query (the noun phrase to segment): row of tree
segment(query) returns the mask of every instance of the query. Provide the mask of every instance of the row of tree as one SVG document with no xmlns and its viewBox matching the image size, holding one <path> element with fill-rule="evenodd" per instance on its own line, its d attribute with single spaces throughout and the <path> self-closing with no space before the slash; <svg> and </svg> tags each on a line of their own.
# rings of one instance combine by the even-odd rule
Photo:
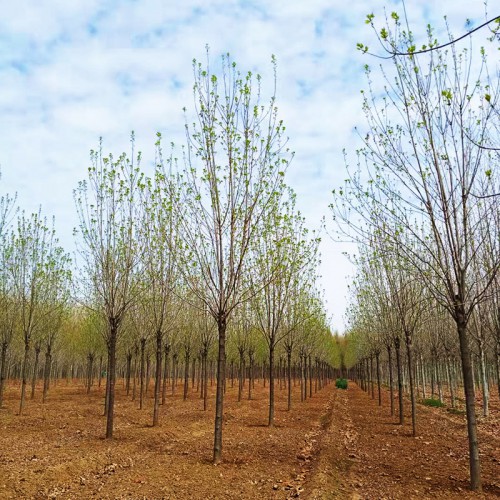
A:
<svg viewBox="0 0 500 500">
<path fill-rule="evenodd" d="M 190 360 L 199 355 L 206 385 L 208 355 L 215 342 L 217 358 L 214 448 L 214 463 L 222 459 L 222 427 L 227 340 L 230 335 L 240 357 L 240 367 L 246 354 L 251 365 L 257 348 L 256 335 L 260 335 L 266 345 L 270 398 L 268 425 L 274 422 L 274 375 L 277 349 L 285 350 L 290 380 L 292 358 L 299 350 L 305 367 L 314 358 L 318 368 L 331 361 L 332 341 L 320 293 L 316 288 L 319 237 L 309 233 L 296 206 L 295 195 L 283 180 L 293 154 L 288 148 L 284 125 L 278 117 L 274 94 L 266 103 L 261 98 L 260 77 L 241 73 L 228 55 L 223 57 L 219 76 L 210 72 L 210 66 L 193 61 L 195 114 L 191 123 L 186 119 L 186 143 L 179 158 L 163 152 L 161 134 L 156 139 L 154 168 L 143 169 L 131 135 L 131 154 L 104 155 L 101 143 L 92 153 L 87 178 L 79 183 L 73 194 L 80 222 L 76 234 L 77 252 L 74 264 L 59 244 L 53 228 L 39 212 L 30 217 L 14 211 L 15 200 L 6 196 L 1 201 L 0 243 L 2 263 L 0 267 L 1 397 L 7 366 L 7 355 L 13 340 L 22 340 L 24 350 L 19 371 L 22 384 L 19 414 L 23 409 L 30 364 L 33 378 L 37 376 L 40 351 L 44 348 L 47 389 L 55 341 L 59 335 L 60 352 L 87 351 L 89 388 L 102 334 L 106 348 L 106 438 L 113 437 L 115 388 L 119 355 L 125 353 L 129 380 L 133 353 L 139 353 L 143 372 L 147 345 L 154 348 L 154 425 L 158 424 L 160 406 L 169 353 L 172 361 L 182 345 L 186 375 Z"/>
<path fill-rule="evenodd" d="M 334 191 L 333 213 L 340 233 L 358 242 L 360 254 L 354 259 L 358 272 L 352 288 L 352 306 L 349 314 L 351 334 L 357 342 L 358 375 L 380 378 L 381 356 L 387 356 L 389 382 L 392 389 L 392 368 L 395 356 L 400 397 L 403 377 L 401 349 L 405 351 L 407 379 L 411 395 L 414 434 L 415 430 L 415 385 L 433 377 L 437 384 L 448 378 L 451 399 L 456 395 L 456 360 L 460 360 L 463 388 L 465 395 L 472 489 L 481 490 L 479 447 L 476 422 L 474 364 L 479 367 L 485 415 L 488 411 L 488 379 L 498 381 L 500 345 L 500 234 L 499 104 L 498 67 L 488 62 L 487 53 L 491 47 L 496 53 L 495 36 L 476 52 L 469 37 L 469 47 L 461 49 L 451 35 L 447 46 L 439 46 L 432 28 L 428 26 L 427 41 L 420 47 L 405 21 L 394 12 L 384 26 L 376 30 L 372 14 L 366 19 L 375 31 L 393 66 L 381 65 L 383 85 L 366 66 L 369 90 L 363 93 L 363 106 L 369 126 L 358 154 L 357 169 L 349 168 L 345 185 Z"/>
</svg>

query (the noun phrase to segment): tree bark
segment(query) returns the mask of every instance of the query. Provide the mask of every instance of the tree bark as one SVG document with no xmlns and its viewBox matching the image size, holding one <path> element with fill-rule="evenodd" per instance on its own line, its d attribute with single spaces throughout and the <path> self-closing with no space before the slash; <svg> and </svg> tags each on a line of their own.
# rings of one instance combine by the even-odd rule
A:
<svg viewBox="0 0 500 500">
<path fill-rule="evenodd" d="M 389 378 L 390 394 L 390 398 L 391 416 L 394 416 L 394 394 L 393 377 L 392 354 L 392 349 L 390 344 L 389 344 L 385 347 L 387 348 L 388 356 L 388 364 Z"/>
<path fill-rule="evenodd" d="M 3 399 L 5 384 L 6 377 L 6 373 L 7 365 L 6 367 L 8 343 L 5 340 L 2 344 L 0 358 L 0 410 L 3 405 Z"/>
<path fill-rule="evenodd" d="M 140 376 L 140 384 L 139 405 L 139 409 L 143 408 L 144 393 L 145 385 L 145 349 L 146 339 L 141 337 L 141 353 Z"/>
<path fill-rule="evenodd" d="M 290 348 L 288 349 L 287 350 L 287 381 L 288 385 L 287 390 L 288 391 L 287 398 L 287 410 L 289 411 L 291 410 L 292 396 L 291 375 L 291 365 L 292 349 Z"/>
<path fill-rule="evenodd" d="M 154 397 L 153 420 L 153 426 L 157 426 L 159 422 L 160 391 L 161 386 L 162 366 L 162 332 L 157 330 L 156 337 L 156 359 L 155 374 Z"/>
<path fill-rule="evenodd" d="M 27 379 L 27 369 L 29 353 L 29 341 L 25 341 L 25 345 L 24 354 L 21 373 L 21 395 L 19 411 L 19 415 L 22 415 L 23 410 L 24 406 L 26 389 L 27 382 L 26 377 Z"/>
<path fill-rule="evenodd" d="M 268 422 L 268 426 L 272 427 L 274 424 L 274 404 L 275 392 L 274 381 L 275 383 L 274 376 L 274 345 L 271 340 L 269 348 L 269 407 Z"/>
<path fill-rule="evenodd" d="M 415 438 L 416 434 L 416 407 L 415 386 L 415 382 L 414 378 L 415 372 L 413 364 L 413 352 L 412 339 L 409 333 L 405 331 L 405 340 L 407 353 L 408 369 L 408 374 L 410 389 L 411 408 L 412 418 L 412 434 Z"/>
<path fill-rule="evenodd" d="M 40 355 L 41 347 L 39 343 L 36 343 L 35 348 L 35 357 L 32 376 L 31 387 L 31 392 L 30 399 L 34 399 L 35 394 L 36 382 L 38 377 L 39 355 Z"/>
<path fill-rule="evenodd" d="M 474 381 L 472 371 L 471 357 L 467 333 L 467 323 L 464 309 L 462 304 L 455 305 L 455 319 L 457 326 L 457 331 L 459 338 L 460 349 L 466 404 L 467 425 L 469 446 L 469 461 L 471 488 L 474 491 L 482 491 L 481 481 L 480 462 L 475 409 L 475 402 Z"/>
<path fill-rule="evenodd" d="M 108 342 L 109 358 L 109 368 L 107 376 L 109 380 L 109 385 L 108 406 L 106 428 L 106 439 L 113 439 L 114 411 L 115 389 L 116 365 L 116 346 L 118 330 L 117 320 L 113 319 L 110 322 L 110 334 Z"/>
<path fill-rule="evenodd" d="M 404 424 L 404 415 L 403 392 L 402 369 L 401 363 L 400 342 L 399 337 L 396 337 L 394 341 L 395 345 L 396 357 L 397 370 L 398 382 L 398 388 L 399 410 L 399 424 L 402 425 Z"/>
<path fill-rule="evenodd" d="M 47 396 L 50 384 L 50 376 L 51 372 L 52 360 L 51 345 L 47 343 L 47 347 L 45 355 L 44 378 L 42 398 L 42 402 L 45 403 Z M 90 374 L 90 386 L 92 379 L 92 375 Z"/>
<path fill-rule="evenodd" d="M 215 423 L 214 437 L 213 458 L 213 463 L 216 464 L 220 463 L 222 459 L 222 435 L 223 413 L 224 386 L 225 376 L 225 368 L 226 356 L 225 352 L 226 332 L 226 320 L 225 316 L 219 317 L 217 322 L 218 326 L 218 351 L 217 374 L 216 400 Z"/>
</svg>

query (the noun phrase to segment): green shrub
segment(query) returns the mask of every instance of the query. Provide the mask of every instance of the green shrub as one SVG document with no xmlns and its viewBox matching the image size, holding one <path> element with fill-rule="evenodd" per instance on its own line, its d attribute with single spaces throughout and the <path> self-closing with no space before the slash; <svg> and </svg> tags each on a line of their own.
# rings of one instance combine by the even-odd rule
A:
<svg viewBox="0 0 500 500">
<path fill-rule="evenodd" d="M 347 389 L 348 385 L 347 379 L 342 378 L 338 378 L 336 381 L 336 387 L 342 389 Z"/>
<path fill-rule="evenodd" d="M 431 398 L 426 399 L 422 400 L 422 403 L 427 406 L 436 407 L 441 407 L 445 406 L 443 402 L 439 399 Z"/>
</svg>

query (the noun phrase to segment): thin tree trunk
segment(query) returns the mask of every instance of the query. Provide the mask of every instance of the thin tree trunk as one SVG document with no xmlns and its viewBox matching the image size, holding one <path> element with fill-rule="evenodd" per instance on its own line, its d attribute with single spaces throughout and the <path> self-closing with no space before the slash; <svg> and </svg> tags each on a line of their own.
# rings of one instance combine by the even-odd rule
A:
<svg viewBox="0 0 500 500">
<path fill-rule="evenodd" d="M 459 338 L 462 367 L 466 405 L 467 426 L 469 446 L 469 460 L 471 488 L 474 491 L 481 491 L 481 480 L 480 463 L 475 406 L 475 397 L 471 358 L 467 334 L 467 325 L 465 313 L 463 306 L 457 305 L 455 309 L 457 328 Z"/>
<path fill-rule="evenodd" d="M 140 342 L 141 346 L 141 352 L 140 375 L 140 384 L 139 405 L 139 409 L 143 408 L 145 379 L 145 349 L 146 339 L 142 337 Z"/>
<path fill-rule="evenodd" d="M 6 367 L 8 343 L 5 340 L 2 344 L 0 359 L 0 410 L 3 406 L 3 397 L 4 393 L 6 376 L 7 366 Z"/>
<path fill-rule="evenodd" d="M 288 350 L 287 348 L 287 380 L 288 384 L 287 391 L 288 391 L 287 398 L 287 410 L 290 411 L 291 409 L 292 404 L 292 400 L 291 369 L 291 363 L 292 351 L 290 347 Z"/>
<path fill-rule="evenodd" d="M 24 406 L 26 389 L 27 381 L 27 369 L 29 353 L 29 341 L 25 340 L 25 345 L 24 354 L 21 373 L 21 395 L 19 411 L 19 415 L 22 415 L 23 410 Z"/>
<path fill-rule="evenodd" d="M 399 412 L 399 424 L 402 425 L 404 424 L 404 416 L 403 393 L 403 389 L 402 370 L 401 361 L 400 344 L 400 340 L 397 336 L 394 341 L 395 342 L 396 360 L 397 367 L 398 385 Z"/>
<path fill-rule="evenodd" d="M 309 395 L 311 399 L 313 395 L 313 385 L 312 380 L 313 376 L 312 363 L 311 355 L 309 353 Z"/>
<path fill-rule="evenodd" d="M 203 387 L 203 408 L 205 412 L 207 410 L 208 392 L 208 375 L 207 371 L 208 363 L 208 348 L 203 354 L 203 383 L 202 381 Z"/>
<path fill-rule="evenodd" d="M 254 373 L 253 375 L 254 367 L 253 352 L 249 351 L 249 373 L 248 380 L 249 378 L 248 395 L 248 400 L 252 400 L 252 390 L 254 382 Z"/>
<path fill-rule="evenodd" d="M 107 375 L 109 382 L 108 406 L 106 428 L 106 439 L 112 439 L 113 435 L 114 415 L 115 386 L 116 368 L 116 348 L 117 332 L 118 326 L 116 320 L 112 320 L 110 323 L 110 335 L 108 343 L 109 357 L 109 369 Z"/>
<path fill-rule="evenodd" d="M 391 416 L 394 416 L 394 395 L 393 376 L 392 355 L 392 349 L 390 344 L 387 345 L 388 359 L 389 380 L 390 392 L 390 398 Z"/>
<path fill-rule="evenodd" d="M 274 404 L 275 392 L 274 381 L 275 383 L 274 376 L 274 346 L 273 341 L 274 340 L 270 339 L 269 354 L 269 405 L 268 426 L 274 426 Z"/>
<path fill-rule="evenodd" d="M 410 387 L 411 408 L 412 416 L 412 434 L 415 438 L 416 434 L 416 406 L 415 387 L 414 374 L 415 372 L 413 364 L 412 339 L 407 331 L 405 337 L 407 353 L 409 383 Z"/>
<path fill-rule="evenodd" d="M 132 367 L 132 352 L 128 350 L 127 355 L 126 376 L 126 395 L 129 396 L 130 390 L 131 371 Z"/>
<path fill-rule="evenodd" d="M 34 400 L 36 383 L 38 377 L 39 355 L 41 350 L 41 346 L 38 342 L 35 346 L 35 357 L 32 376 L 31 387 L 31 392 L 30 399 Z"/>
<path fill-rule="evenodd" d="M 51 345 L 47 343 L 47 347 L 45 355 L 44 377 L 43 388 L 42 398 L 42 402 L 45 403 L 47 396 L 50 384 L 50 379 L 52 360 Z M 90 384 L 92 379 L 91 380 L 92 375 L 90 373 Z M 92 371 L 92 364 L 91 369 Z M 92 360 L 93 362 L 93 357 Z"/>
<path fill-rule="evenodd" d="M 92 382 L 92 375 L 93 369 L 94 355 L 91 353 L 89 353 L 88 356 L 87 378 L 87 382 L 86 393 L 89 394 L 91 390 Z"/>
<path fill-rule="evenodd" d="M 451 404 L 452 408 L 455 408 L 455 397 L 453 379 L 451 369 L 449 356 L 446 359 L 446 367 L 447 371 L 448 381 L 450 392 L 450 396 Z"/>
<path fill-rule="evenodd" d="M 161 386 L 162 366 L 162 332 L 157 330 L 156 337 L 156 359 L 155 374 L 154 397 L 153 420 L 153 426 L 157 426 L 159 422 L 160 391 Z"/>
<path fill-rule="evenodd" d="M 185 351 L 185 356 L 184 377 L 184 383 L 183 400 L 186 400 L 188 395 L 189 379 L 189 370 L 190 354 L 190 350 L 188 347 Z"/>
<path fill-rule="evenodd" d="M 222 437 L 224 386 L 225 376 L 225 369 L 226 355 L 225 351 L 226 333 L 226 317 L 220 317 L 217 322 L 218 324 L 218 352 L 217 375 L 216 400 L 215 422 L 214 437 L 213 459 L 213 463 L 216 464 L 220 463 L 222 458 Z"/>
<path fill-rule="evenodd" d="M 378 391 L 378 405 L 381 406 L 382 404 L 381 387 L 381 383 L 380 362 L 380 352 L 378 349 L 375 354 L 376 360 L 377 381 Z"/>
<path fill-rule="evenodd" d="M 168 362 L 169 351 L 170 349 L 169 345 L 166 342 L 164 349 L 164 367 L 163 374 L 162 395 L 162 399 L 161 404 L 165 406 L 166 400 L 167 385 L 169 369 Z"/>
<path fill-rule="evenodd" d="M 482 390 L 483 412 L 483 416 L 488 418 L 489 414 L 489 389 L 486 370 L 486 364 L 484 348 L 484 344 L 482 340 L 479 343 L 479 359 L 480 363 L 481 383 Z"/>
</svg>

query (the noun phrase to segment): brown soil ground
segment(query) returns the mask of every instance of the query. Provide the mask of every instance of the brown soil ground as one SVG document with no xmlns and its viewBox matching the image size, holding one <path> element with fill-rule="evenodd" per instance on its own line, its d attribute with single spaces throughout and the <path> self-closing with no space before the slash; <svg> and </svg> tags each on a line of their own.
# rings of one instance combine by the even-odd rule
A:
<svg viewBox="0 0 500 500">
<path fill-rule="evenodd" d="M 160 426 L 151 428 L 152 402 L 149 397 L 143 411 L 119 387 L 116 408 L 115 437 L 112 441 L 103 439 L 105 422 L 102 416 L 102 389 L 96 389 L 88 397 L 81 386 L 60 382 L 50 390 L 49 400 L 43 405 L 37 395 L 34 401 L 27 401 L 24 416 L 16 416 L 19 390 L 12 385 L 7 388 L 5 408 L 0 411 L 0 498 L 123 499 L 197 499 L 376 498 L 479 498 L 467 491 L 468 464 L 465 421 L 462 414 L 450 414 L 445 410 L 418 406 L 419 436 L 415 439 L 410 436 L 410 423 L 398 427 L 390 414 L 386 392 L 382 408 L 352 382 L 347 391 L 337 390 L 332 383 L 301 404 L 297 387 L 294 392 L 294 409 L 286 412 L 286 390 L 277 390 L 276 427 L 267 427 L 267 389 L 257 384 L 252 401 L 237 401 L 237 388 L 228 384 L 225 407 L 223 464 L 211 465 L 213 430 L 213 398 L 208 412 L 203 411 L 199 394 L 191 392 L 187 401 L 183 401 L 180 388 L 161 410 Z M 480 421 L 480 439 L 485 499 L 500 496 L 500 405 L 497 397 L 492 403 L 491 417 Z"/>
</svg>

